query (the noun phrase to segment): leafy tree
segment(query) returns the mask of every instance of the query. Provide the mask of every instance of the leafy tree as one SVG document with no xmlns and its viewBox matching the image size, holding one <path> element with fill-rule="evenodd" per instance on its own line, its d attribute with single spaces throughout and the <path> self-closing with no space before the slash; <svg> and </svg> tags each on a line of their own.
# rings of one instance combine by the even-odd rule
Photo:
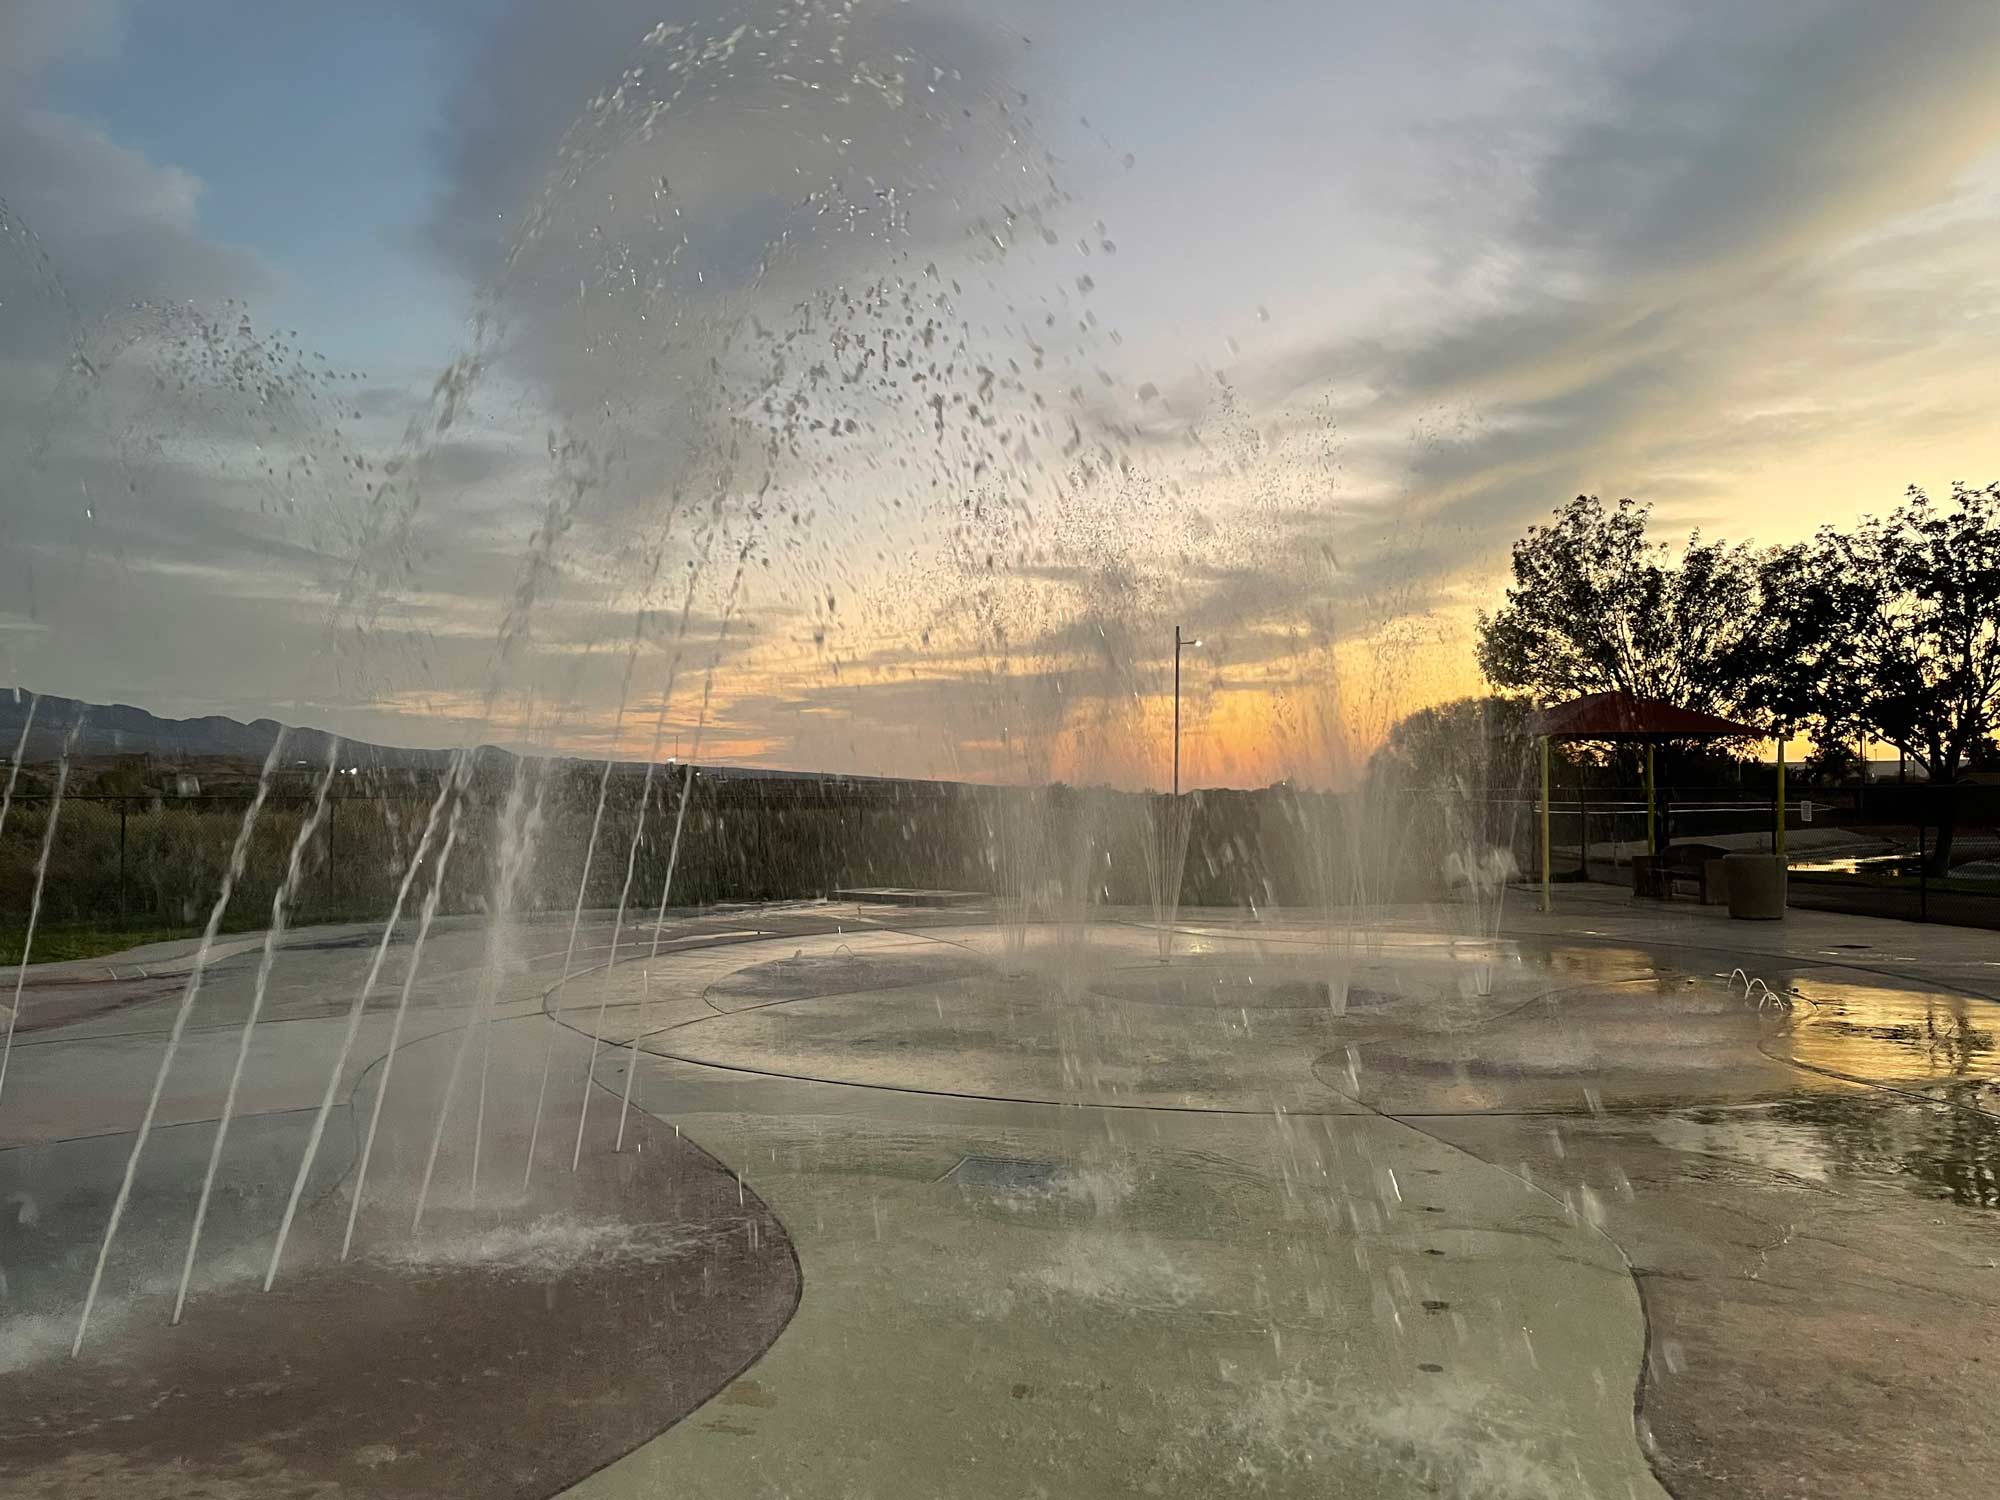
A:
<svg viewBox="0 0 2000 1500">
<path fill-rule="evenodd" d="M 1647 539 L 1648 506 L 1623 498 L 1609 509 L 1595 496 L 1577 496 L 1549 525 L 1532 527 L 1512 550 L 1512 579 L 1503 609 L 1479 618 L 1477 655 L 1486 677 L 1499 688 L 1523 691 L 1546 703 L 1613 689 L 1710 713 L 1735 710 L 1743 689 L 1741 643 L 1754 621 L 1757 565 L 1747 546 L 1704 542 L 1693 533 L 1676 561 L 1667 546 Z"/>
<path fill-rule="evenodd" d="M 1904 504 L 1885 518 L 1868 518 L 1849 533 L 1824 527 L 1812 540 L 1769 553 L 1759 570 L 1764 614 L 1759 629 L 1739 645 L 1735 670 L 1749 677 L 1752 703 L 1826 742 L 1860 733 L 1894 746 L 1921 765 L 1933 784 L 1951 786 L 1967 766 L 1981 764 L 2000 725 L 2000 483 L 1974 489 L 1955 482 L 1949 501 L 1939 506 L 1921 488 L 1911 487 Z M 1947 794 L 1940 804 L 1938 836 L 1931 857 L 1934 873 L 1949 868 L 1955 800 Z"/>
<path fill-rule="evenodd" d="M 1394 724 L 1368 763 L 1365 804 L 1380 807 L 1388 821 L 1395 863 L 1433 877 L 1464 878 L 1468 872 L 1484 872 L 1485 878 L 1502 878 L 1513 870 L 1513 853 L 1539 773 L 1535 738 L 1529 733 L 1527 704 L 1518 697 L 1488 696 L 1455 700 L 1417 710 Z"/>
<path fill-rule="evenodd" d="M 137 796 L 145 794 L 149 789 L 149 769 L 145 757 L 122 757 L 100 770 L 94 779 L 93 790 L 106 795 Z"/>
<path fill-rule="evenodd" d="M 1371 788 L 1421 791 L 1433 794 L 1483 797 L 1491 793 L 1510 795 L 1530 786 L 1536 774 L 1535 743 L 1527 728 L 1527 708 L 1519 699 L 1489 696 L 1463 698 L 1419 709 L 1394 723 L 1369 761 L 1368 781 Z"/>
<path fill-rule="evenodd" d="M 1843 782 L 1862 775 L 1862 767 L 1854 745 L 1844 740 L 1829 739 L 1815 742 L 1814 748 L 1802 764 L 1801 773 L 1808 783 L 1836 788 Z"/>
</svg>

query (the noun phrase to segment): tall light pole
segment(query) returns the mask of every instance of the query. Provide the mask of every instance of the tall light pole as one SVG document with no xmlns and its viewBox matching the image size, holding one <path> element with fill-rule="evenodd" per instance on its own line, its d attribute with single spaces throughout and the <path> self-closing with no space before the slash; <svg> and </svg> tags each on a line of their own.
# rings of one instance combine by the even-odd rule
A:
<svg viewBox="0 0 2000 1500">
<path fill-rule="evenodd" d="M 1181 626 L 1175 626 L 1174 689 L 1173 752 L 1173 794 L 1178 798 L 1180 777 L 1180 692 L 1181 656 L 1184 649 L 1199 648 L 1203 644 L 1200 638 L 1183 638 Z"/>
</svg>

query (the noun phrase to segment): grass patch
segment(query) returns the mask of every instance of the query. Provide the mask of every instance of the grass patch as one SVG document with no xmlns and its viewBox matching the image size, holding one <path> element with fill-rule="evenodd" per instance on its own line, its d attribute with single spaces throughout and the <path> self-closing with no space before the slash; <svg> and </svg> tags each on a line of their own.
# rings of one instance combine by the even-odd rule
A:
<svg viewBox="0 0 2000 1500">
<path fill-rule="evenodd" d="M 204 929 L 201 923 L 176 925 L 138 916 L 127 923 L 111 919 L 39 924 L 35 930 L 31 966 L 97 957 L 148 944 L 179 939 L 197 939 Z M 288 925 L 293 929 L 346 921 L 379 921 L 386 913 L 313 911 L 293 914 Z M 260 909 L 225 916 L 217 936 L 263 931 L 268 921 L 268 911 Z M 24 928 L 0 932 L 0 967 L 19 964 Z"/>
<path fill-rule="evenodd" d="M 33 964 L 53 963 L 95 957 L 150 943 L 198 936 L 201 928 L 146 925 L 131 926 L 76 924 L 39 926 L 35 933 L 32 957 Z M 0 965 L 19 965 L 25 931 L 16 930 L 0 936 Z"/>
</svg>

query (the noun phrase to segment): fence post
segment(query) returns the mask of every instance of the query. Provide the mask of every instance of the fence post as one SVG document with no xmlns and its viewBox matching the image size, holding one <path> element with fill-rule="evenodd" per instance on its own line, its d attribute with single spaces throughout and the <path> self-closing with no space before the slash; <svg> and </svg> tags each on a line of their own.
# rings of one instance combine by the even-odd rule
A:
<svg viewBox="0 0 2000 1500">
<path fill-rule="evenodd" d="M 327 855 L 326 898 L 330 914 L 338 909 L 335 894 L 336 868 L 336 852 L 335 835 L 339 798 L 332 798 L 327 805 Z"/>
<path fill-rule="evenodd" d="M 118 868 L 118 908 L 121 925 L 127 920 L 128 913 L 127 894 L 127 822 L 129 798 L 121 798 L 120 805 L 119 861 Z"/>
<path fill-rule="evenodd" d="M 1928 913 L 1927 888 L 1928 884 L 1927 830 L 1924 815 L 1921 811 L 1919 817 L 1919 853 L 1920 857 L 1919 874 L 1920 902 L 1919 921 L 1928 921 Z"/>
<path fill-rule="evenodd" d="M 1773 836 L 1773 852 L 1782 859 L 1786 853 L 1786 752 L 1785 730 L 1781 725 L 1777 745 L 1775 784 L 1775 818 Z"/>
<path fill-rule="evenodd" d="M 1580 765 L 1578 785 L 1579 851 L 1580 858 L 1578 878 L 1586 883 L 1589 879 L 1588 820 L 1587 787 L 1583 769 Z"/>
<path fill-rule="evenodd" d="M 1648 856 L 1656 856 L 1660 851 L 1657 835 L 1656 808 L 1655 745 L 1649 740 L 1645 745 L 1645 786 L 1647 802 L 1646 844 Z"/>
<path fill-rule="evenodd" d="M 1550 804 L 1550 737 L 1545 734 L 1540 737 L 1540 859 L 1541 909 L 1545 914 L 1552 908 L 1550 830 L 1552 811 Z"/>
</svg>

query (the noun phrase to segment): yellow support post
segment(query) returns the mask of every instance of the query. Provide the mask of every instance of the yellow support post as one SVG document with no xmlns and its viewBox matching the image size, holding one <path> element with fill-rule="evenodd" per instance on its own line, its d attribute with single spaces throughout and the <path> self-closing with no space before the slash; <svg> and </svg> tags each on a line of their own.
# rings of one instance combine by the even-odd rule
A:
<svg viewBox="0 0 2000 1500">
<path fill-rule="evenodd" d="M 1550 737 L 1544 734 L 1541 738 L 1541 809 L 1540 853 L 1542 893 L 1541 898 L 1541 910 L 1546 913 L 1552 910 L 1550 831 Z"/>
</svg>

